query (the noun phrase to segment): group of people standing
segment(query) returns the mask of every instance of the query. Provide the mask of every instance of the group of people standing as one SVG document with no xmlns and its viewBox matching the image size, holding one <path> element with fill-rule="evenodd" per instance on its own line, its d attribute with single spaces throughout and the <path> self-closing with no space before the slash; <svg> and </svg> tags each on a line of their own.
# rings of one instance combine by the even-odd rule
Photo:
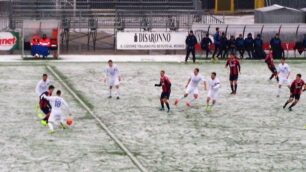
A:
<svg viewBox="0 0 306 172">
<path fill-rule="evenodd" d="M 266 56 L 263 46 L 263 42 L 261 34 L 257 34 L 254 39 L 252 33 L 248 33 L 245 39 L 241 33 L 236 39 L 232 34 L 228 40 L 226 32 L 220 32 L 220 29 L 217 27 L 212 40 L 207 32 L 206 36 L 201 39 L 200 45 L 202 50 L 207 55 L 204 57 L 208 58 L 209 54 L 212 54 L 212 60 L 216 60 L 216 58 L 227 58 L 231 54 L 239 55 L 241 59 L 245 58 L 258 59 L 264 59 Z M 270 47 L 273 53 L 273 58 L 279 58 L 284 57 L 284 50 L 282 47 L 282 42 L 279 36 L 279 33 L 276 33 L 274 37 L 270 41 Z M 196 37 L 192 31 L 190 31 L 186 39 L 186 47 L 187 45 L 185 62 L 187 62 L 191 53 L 193 58 L 193 62 L 195 62 L 195 47 L 198 42 Z M 245 53 L 247 53 L 247 57 L 246 58 Z"/>
</svg>

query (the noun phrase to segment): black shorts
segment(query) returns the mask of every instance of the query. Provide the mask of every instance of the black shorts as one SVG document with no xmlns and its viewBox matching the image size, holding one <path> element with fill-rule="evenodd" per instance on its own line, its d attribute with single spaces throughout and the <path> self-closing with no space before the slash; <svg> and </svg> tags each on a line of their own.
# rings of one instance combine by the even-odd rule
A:
<svg viewBox="0 0 306 172">
<path fill-rule="evenodd" d="M 51 109 L 48 107 L 42 107 L 44 108 L 40 108 L 43 113 L 47 115 L 47 114 L 51 112 Z"/>
<path fill-rule="evenodd" d="M 234 81 L 238 80 L 238 74 L 236 75 L 230 75 L 229 79 L 230 81 Z"/>
<path fill-rule="evenodd" d="M 275 67 L 269 67 L 270 71 L 273 73 L 277 73 L 277 71 Z"/>
<path fill-rule="evenodd" d="M 297 100 L 301 99 L 300 98 L 300 94 L 291 94 L 290 98 Z"/>
<path fill-rule="evenodd" d="M 161 95 L 160 99 L 169 99 L 170 97 L 170 91 L 169 93 L 167 92 L 162 92 Z"/>
</svg>

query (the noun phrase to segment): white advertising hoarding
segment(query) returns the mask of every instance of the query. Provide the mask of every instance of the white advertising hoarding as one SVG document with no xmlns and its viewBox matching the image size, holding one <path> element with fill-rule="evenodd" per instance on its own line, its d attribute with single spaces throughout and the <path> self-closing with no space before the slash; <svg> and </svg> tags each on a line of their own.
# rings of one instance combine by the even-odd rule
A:
<svg viewBox="0 0 306 172">
<path fill-rule="evenodd" d="M 117 32 L 116 46 L 118 50 L 180 50 L 185 49 L 186 45 L 185 46 L 185 41 L 187 34 L 186 32 Z"/>
</svg>

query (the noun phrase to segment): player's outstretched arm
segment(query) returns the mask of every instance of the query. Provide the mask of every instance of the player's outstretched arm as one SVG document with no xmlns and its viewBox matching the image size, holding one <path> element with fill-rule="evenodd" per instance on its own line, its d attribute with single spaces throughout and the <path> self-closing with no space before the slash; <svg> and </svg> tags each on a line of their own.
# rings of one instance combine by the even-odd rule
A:
<svg viewBox="0 0 306 172">
<path fill-rule="evenodd" d="M 160 83 L 159 84 L 155 84 L 155 87 L 159 87 L 163 85 Z"/>
<path fill-rule="evenodd" d="M 64 106 L 67 110 L 69 114 L 69 116 L 72 116 L 72 114 L 69 106 L 67 102 L 63 99 L 62 98 L 62 102 Z"/>
</svg>

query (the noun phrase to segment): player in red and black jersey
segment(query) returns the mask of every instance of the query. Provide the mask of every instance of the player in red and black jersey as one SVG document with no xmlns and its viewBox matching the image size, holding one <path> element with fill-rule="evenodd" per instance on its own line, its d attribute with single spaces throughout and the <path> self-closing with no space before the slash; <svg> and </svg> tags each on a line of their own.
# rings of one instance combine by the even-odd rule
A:
<svg viewBox="0 0 306 172">
<path fill-rule="evenodd" d="M 306 90 L 306 86 L 304 81 L 300 78 L 302 77 L 301 74 L 297 74 L 296 77 L 296 78 L 292 83 L 290 89 L 290 97 L 288 101 L 287 101 L 283 107 L 285 109 L 288 104 L 292 102 L 294 102 L 289 106 L 288 110 L 291 111 L 292 111 L 292 107 L 296 105 L 298 102 L 302 93 L 302 92 Z"/>
<path fill-rule="evenodd" d="M 39 105 L 41 110 L 45 115 L 45 116 L 42 120 L 46 122 L 48 122 L 49 117 L 51 112 L 51 106 L 48 100 L 44 98 L 44 94 L 46 96 L 51 96 L 54 90 L 54 86 L 52 85 L 51 84 L 48 88 L 48 91 L 45 92 L 41 94 L 39 98 L 40 98 Z"/>
<path fill-rule="evenodd" d="M 229 65 L 230 70 L 230 74 L 229 78 L 232 92 L 230 93 L 232 94 L 236 94 L 237 90 L 237 83 L 238 77 L 240 73 L 241 70 L 240 63 L 236 56 L 232 53 L 231 52 L 229 59 L 228 59 L 226 64 L 225 67 L 226 69 Z"/>
<path fill-rule="evenodd" d="M 279 80 L 277 70 L 274 64 L 273 57 L 272 53 L 270 51 L 269 55 L 268 53 L 265 59 L 265 63 L 266 62 L 269 69 L 272 73 L 271 77 L 268 79 L 272 80 L 273 77 L 275 77 L 278 83 Z"/>
<path fill-rule="evenodd" d="M 169 112 L 170 112 L 170 108 L 168 100 L 169 100 L 171 92 L 171 82 L 167 76 L 166 77 L 165 72 L 163 69 L 160 73 L 160 82 L 159 84 L 155 84 L 155 86 L 160 87 L 160 86 L 162 87 L 162 91 L 160 99 L 161 107 L 160 111 L 164 111 L 164 104 L 166 104 L 168 111 Z"/>
</svg>

